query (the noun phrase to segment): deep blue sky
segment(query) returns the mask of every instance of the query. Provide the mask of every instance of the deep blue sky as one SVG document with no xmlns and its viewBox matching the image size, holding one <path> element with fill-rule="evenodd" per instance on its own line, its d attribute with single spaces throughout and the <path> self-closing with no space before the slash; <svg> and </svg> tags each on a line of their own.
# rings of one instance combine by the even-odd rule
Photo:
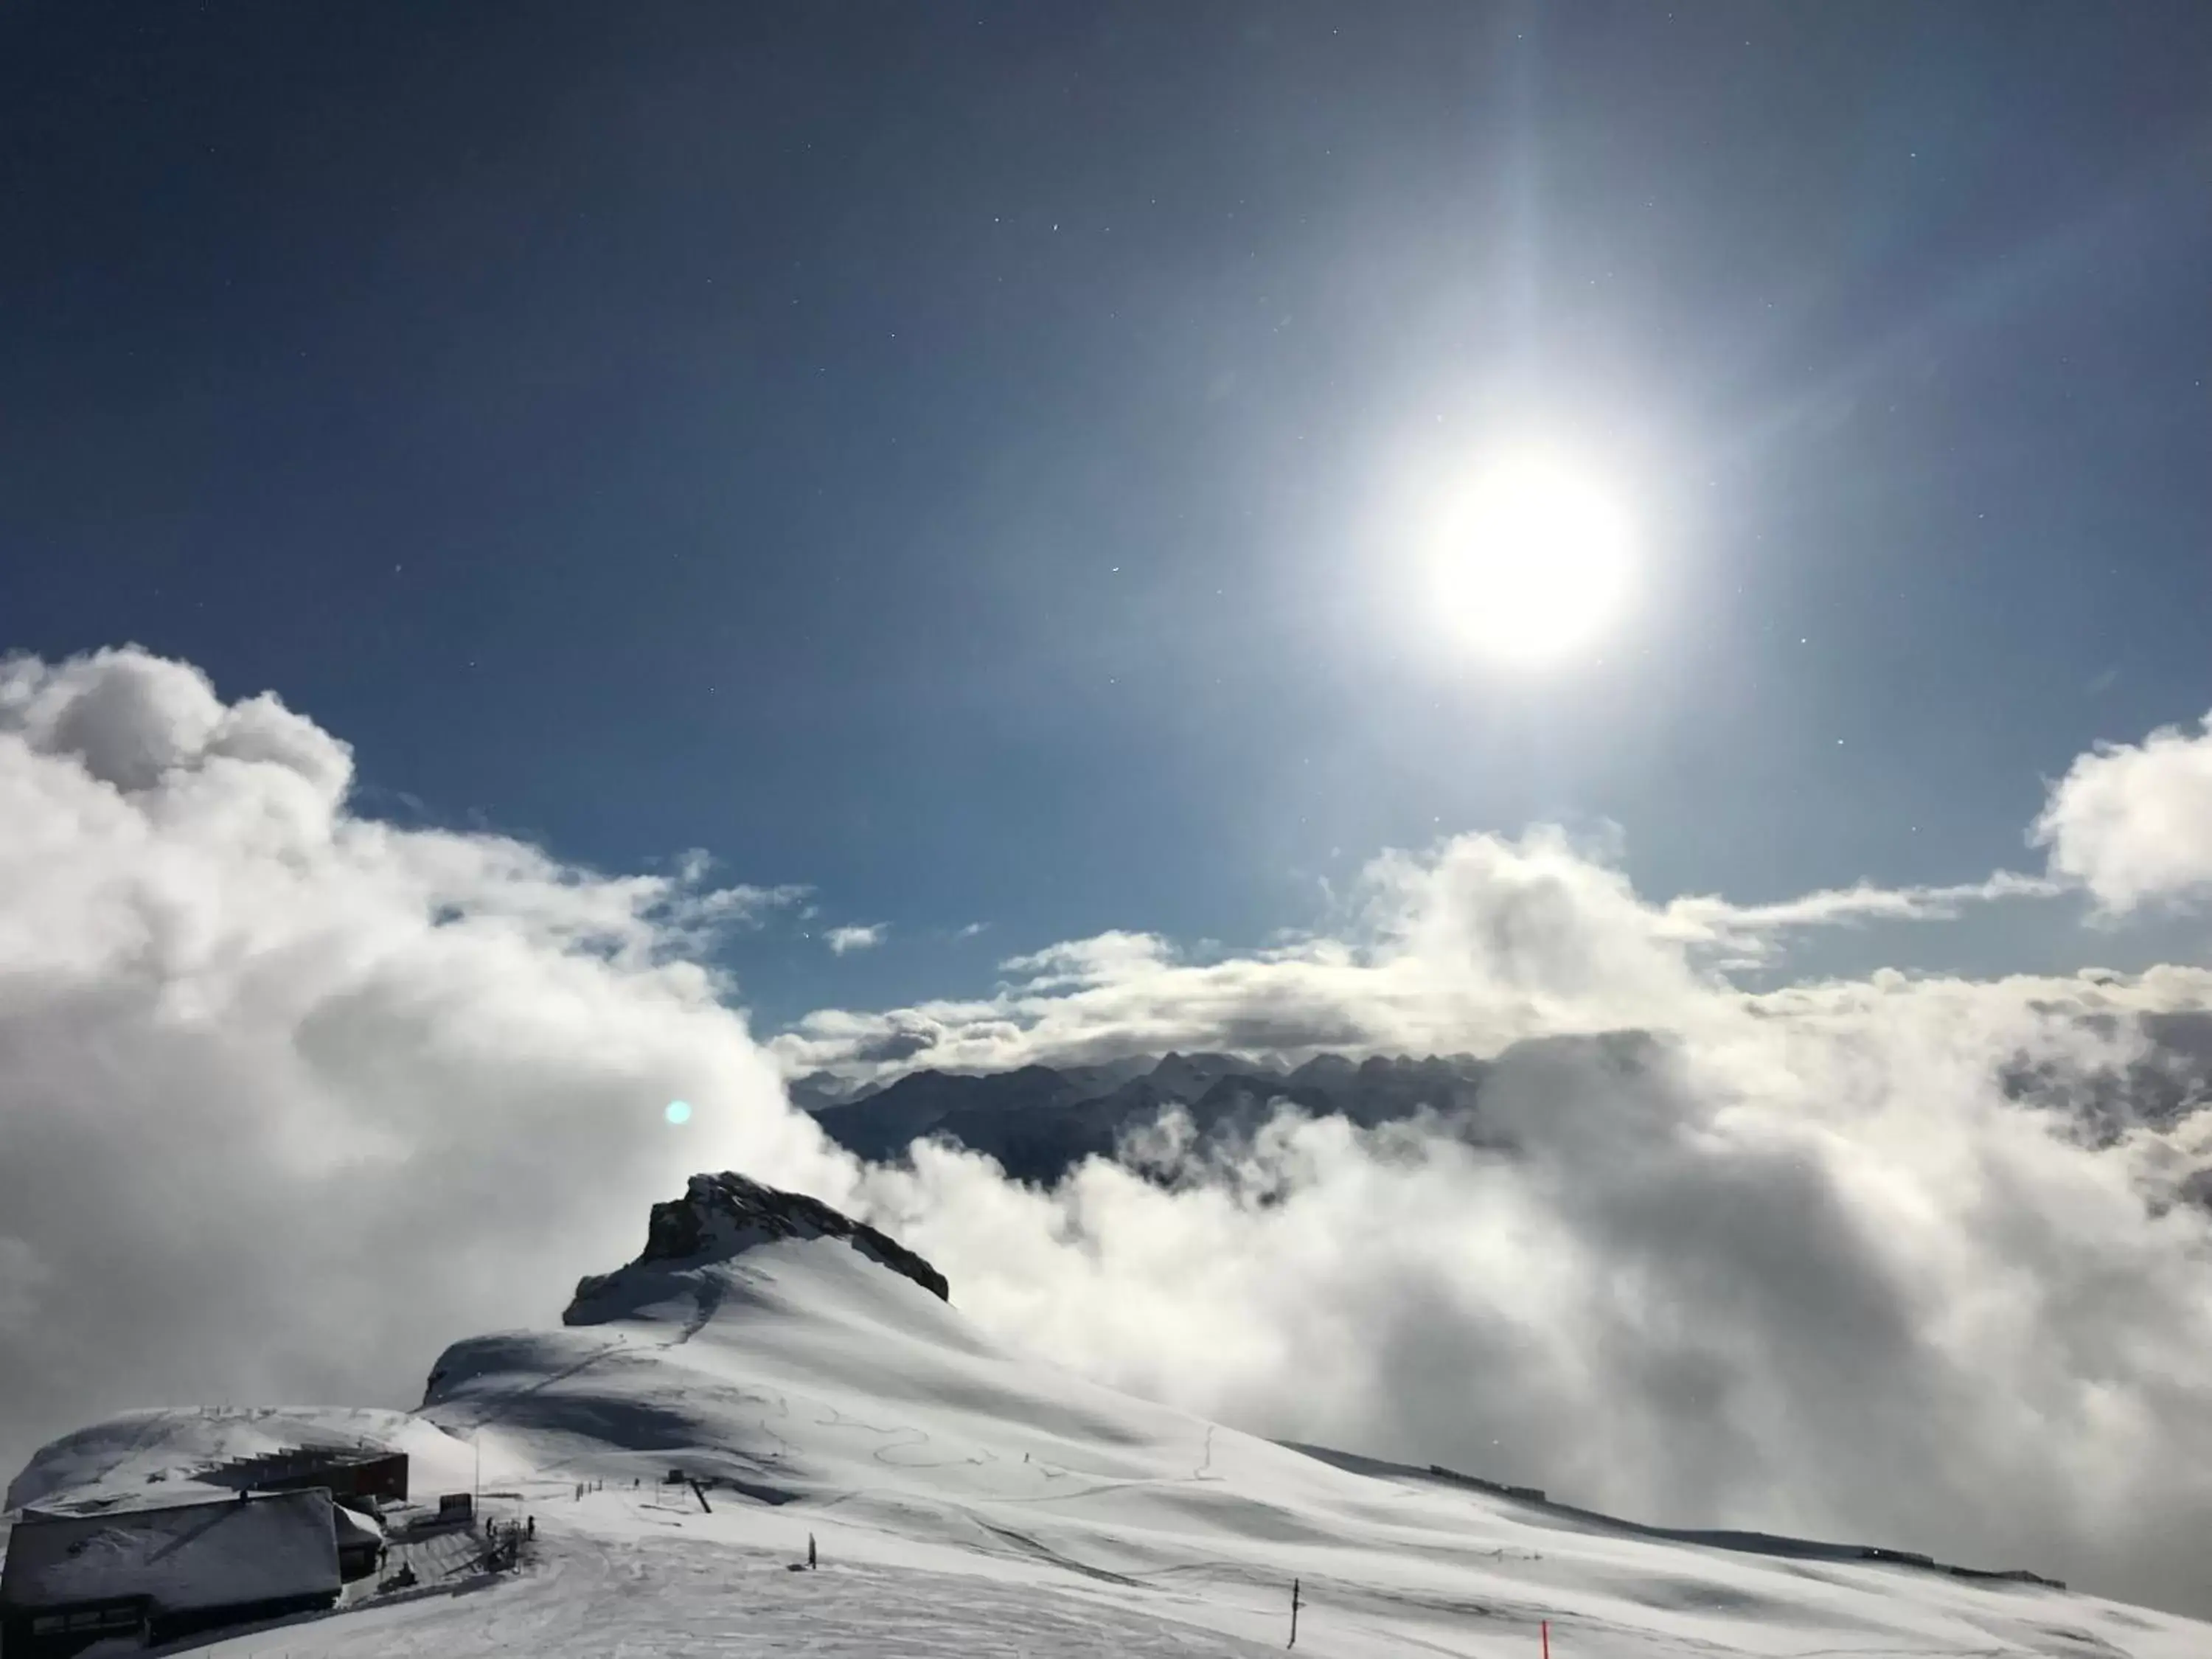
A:
<svg viewBox="0 0 2212 1659">
<path fill-rule="evenodd" d="M 530 834 L 562 854 L 618 870 L 704 846 L 734 880 L 812 883 L 829 921 L 890 921 L 886 947 L 840 959 L 781 929 L 735 951 L 763 1015 L 983 988 L 1000 955 L 1117 925 L 1244 942 L 1316 918 L 1317 878 L 1453 830 L 1617 821 L 1639 886 L 1760 900 L 1857 878 L 1949 882 L 2031 861 L 2020 834 L 2073 753 L 2212 707 L 2212 8 L 2166 4 L 1442 4 L 119 5 L 67 2 L 0 10 L 0 645 L 53 655 L 129 639 L 204 665 L 227 696 L 270 688 L 356 746 L 368 810 Z M 1640 612 L 1599 665 L 1528 679 L 1451 659 L 1400 579 L 1409 475 L 1536 428 L 1567 434 L 1632 480 L 1652 554 Z"/>
</svg>

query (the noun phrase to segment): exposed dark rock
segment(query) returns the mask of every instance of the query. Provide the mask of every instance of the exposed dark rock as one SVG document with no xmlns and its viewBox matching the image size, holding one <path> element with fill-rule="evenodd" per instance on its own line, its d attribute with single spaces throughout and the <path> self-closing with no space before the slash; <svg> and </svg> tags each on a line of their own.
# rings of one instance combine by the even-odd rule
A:
<svg viewBox="0 0 2212 1659">
<path fill-rule="evenodd" d="M 612 1273 L 587 1276 L 580 1281 L 563 1322 L 585 1324 L 605 1316 L 587 1305 L 603 1302 L 626 1280 L 653 1268 L 695 1267 L 728 1259 L 757 1245 L 782 1238 L 830 1237 L 845 1241 L 859 1252 L 949 1302 L 949 1281 L 926 1260 L 871 1225 L 854 1220 L 817 1199 L 771 1188 L 736 1172 L 692 1176 L 684 1197 L 654 1205 L 645 1248 L 633 1262 Z"/>
<path fill-rule="evenodd" d="M 2124 1063 L 2082 1064 L 2071 1059 L 2019 1055 L 1999 1069 L 1999 1083 L 2010 1098 L 2051 1112 L 2069 1125 L 2075 1138 L 2088 1146 L 2108 1146 L 2139 1127 L 2163 1131 L 2212 1104 L 2212 1013 L 2198 1011 L 2142 1012 L 2127 1024 L 2107 1013 L 2082 1018 L 2082 1029 L 2107 1041 L 2136 1042 Z"/>
</svg>

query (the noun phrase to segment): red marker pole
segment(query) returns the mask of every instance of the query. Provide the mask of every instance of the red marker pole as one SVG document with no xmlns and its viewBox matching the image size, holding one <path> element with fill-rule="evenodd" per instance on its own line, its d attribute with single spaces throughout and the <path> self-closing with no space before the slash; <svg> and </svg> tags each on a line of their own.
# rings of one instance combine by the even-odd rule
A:
<svg viewBox="0 0 2212 1659">
<path fill-rule="evenodd" d="M 1540 1622 L 1540 1629 L 1542 1649 L 1542 1659 L 1550 1659 L 1548 1632 L 1548 1620 L 1545 1620 Z"/>
</svg>

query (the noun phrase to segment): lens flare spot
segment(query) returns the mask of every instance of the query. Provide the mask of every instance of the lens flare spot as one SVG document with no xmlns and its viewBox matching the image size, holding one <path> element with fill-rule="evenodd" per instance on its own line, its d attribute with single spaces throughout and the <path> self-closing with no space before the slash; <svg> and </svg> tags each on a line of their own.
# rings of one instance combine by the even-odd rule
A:
<svg viewBox="0 0 2212 1659">
<path fill-rule="evenodd" d="M 689 1121 L 692 1115 L 692 1107 L 686 1102 L 680 1100 L 671 1101 L 665 1109 L 665 1119 L 672 1125 L 682 1125 Z"/>
</svg>

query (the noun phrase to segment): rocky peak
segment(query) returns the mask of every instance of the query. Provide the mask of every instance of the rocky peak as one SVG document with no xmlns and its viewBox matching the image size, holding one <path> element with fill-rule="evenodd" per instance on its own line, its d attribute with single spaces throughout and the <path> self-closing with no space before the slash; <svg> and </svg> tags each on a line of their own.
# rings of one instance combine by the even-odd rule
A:
<svg viewBox="0 0 2212 1659">
<path fill-rule="evenodd" d="M 949 1302 L 949 1282 L 929 1262 L 884 1233 L 811 1197 L 773 1188 L 732 1171 L 690 1176 L 684 1196 L 653 1206 L 645 1248 L 634 1261 L 614 1273 L 588 1276 L 580 1281 L 564 1323 L 590 1322 L 604 1315 L 586 1311 L 585 1304 L 599 1301 L 624 1281 L 651 1269 L 682 1269 L 729 1260 L 758 1245 L 785 1238 L 830 1237 L 844 1241 L 862 1255 Z"/>
</svg>

